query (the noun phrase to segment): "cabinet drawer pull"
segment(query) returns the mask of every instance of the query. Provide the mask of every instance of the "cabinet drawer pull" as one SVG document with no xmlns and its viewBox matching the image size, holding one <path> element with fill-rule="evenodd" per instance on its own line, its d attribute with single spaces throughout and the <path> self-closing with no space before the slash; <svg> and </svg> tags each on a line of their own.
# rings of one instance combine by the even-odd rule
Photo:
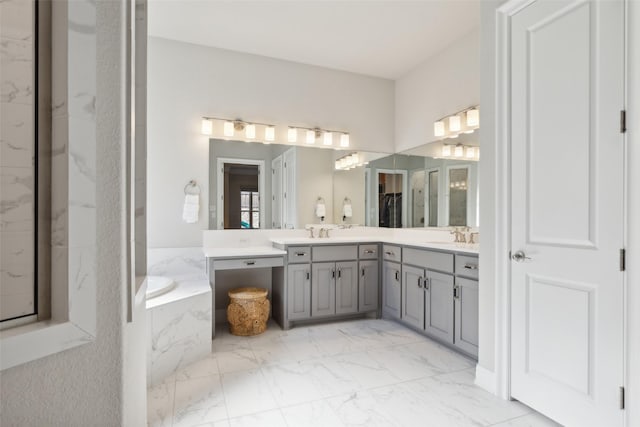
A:
<svg viewBox="0 0 640 427">
<path fill-rule="evenodd" d="M 297 252 L 296 251 L 295 256 L 299 257 L 303 256 L 305 256 L 308 254 L 305 252 Z"/>
<path fill-rule="evenodd" d="M 478 270 L 478 265 L 476 264 L 465 264 L 464 267 L 466 269 L 474 270 Z"/>
<path fill-rule="evenodd" d="M 375 254 L 375 250 L 372 250 L 368 249 L 370 250 L 365 250 L 364 253 L 367 254 Z"/>
<path fill-rule="evenodd" d="M 244 261 L 245 264 L 249 266 L 250 265 L 255 265 L 256 261 L 250 260 L 252 261 Z"/>
<path fill-rule="evenodd" d="M 389 256 L 395 256 L 395 253 L 391 251 L 385 251 L 385 254 Z"/>
</svg>

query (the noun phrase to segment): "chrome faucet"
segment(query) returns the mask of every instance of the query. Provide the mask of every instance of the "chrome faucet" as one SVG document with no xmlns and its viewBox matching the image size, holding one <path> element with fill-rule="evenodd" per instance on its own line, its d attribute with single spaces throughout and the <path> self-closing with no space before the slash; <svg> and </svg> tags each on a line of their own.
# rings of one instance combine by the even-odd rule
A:
<svg viewBox="0 0 640 427">
<path fill-rule="evenodd" d="M 473 244 L 478 243 L 475 238 L 479 236 L 479 232 L 471 232 L 470 235 L 470 237 L 468 241 L 469 244 Z"/>
<path fill-rule="evenodd" d="M 466 243 L 465 233 L 461 231 L 457 228 L 455 228 L 449 232 L 454 235 L 454 243 Z"/>
<path fill-rule="evenodd" d="M 309 227 L 305 229 L 308 230 L 310 234 L 309 237 L 311 238 L 315 238 L 314 233 L 314 227 Z"/>
<path fill-rule="evenodd" d="M 329 238 L 329 229 L 327 229 L 323 227 L 324 228 L 320 228 L 319 237 L 320 238 Z"/>
</svg>

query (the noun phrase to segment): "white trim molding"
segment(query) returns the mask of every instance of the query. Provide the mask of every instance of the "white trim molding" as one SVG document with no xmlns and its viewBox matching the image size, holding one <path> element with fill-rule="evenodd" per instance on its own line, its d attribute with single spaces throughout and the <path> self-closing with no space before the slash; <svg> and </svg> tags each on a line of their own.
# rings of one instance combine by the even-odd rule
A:
<svg viewBox="0 0 640 427">
<path fill-rule="evenodd" d="M 40 274 L 51 274 L 51 319 L 0 331 L 0 371 L 94 341 L 96 334 L 96 128 L 95 113 L 96 91 L 96 6 L 94 0 L 79 0 L 70 2 L 52 2 L 52 57 L 63 60 L 53 60 L 52 75 L 52 240 L 51 256 L 52 271 Z"/>
</svg>

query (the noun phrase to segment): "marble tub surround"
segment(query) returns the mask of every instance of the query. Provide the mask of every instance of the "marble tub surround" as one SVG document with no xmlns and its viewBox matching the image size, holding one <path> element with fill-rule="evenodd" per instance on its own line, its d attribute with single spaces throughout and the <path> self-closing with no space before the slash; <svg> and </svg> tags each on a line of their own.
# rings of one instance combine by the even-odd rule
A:
<svg viewBox="0 0 640 427">
<path fill-rule="evenodd" d="M 147 301 L 147 320 L 148 336 L 147 359 L 147 385 L 153 385 L 158 384 L 181 369 L 208 356 L 211 352 L 212 304 L 211 290 L 208 280 L 202 278 L 198 280 L 181 280 L 177 282 L 177 287 L 172 291 Z"/>
<path fill-rule="evenodd" d="M 148 426 L 307 426 L 412 426 L 421 425 L 448 426 L 555 427 L 559 426 L 518 402 L 502 400 L 474 385 L 473 361 L 413 332 L 394 322 L 383 320 L 359 320 L 303 327 L 283 332 L 274 324 L 263 334 L 255 337 L 234 337 L 221 326 L 212 352 L 207 358 L 185 368 L 148 390 Z"/>
<path fill-rule="evenodd" d="M 173 375 L 179 370 L 208 356 L 211 352 L 212 318 L 212 291 L 205 273 L 205 258 L 202 248 L 149 248 L 147 252 L 148 256 L 148 275 L 170 277 L 178 285 L 171 291 L 146 301 L 148 333 L 147 366 L 147 377 L 148 385 L 154 385 Z"/>
</svg>

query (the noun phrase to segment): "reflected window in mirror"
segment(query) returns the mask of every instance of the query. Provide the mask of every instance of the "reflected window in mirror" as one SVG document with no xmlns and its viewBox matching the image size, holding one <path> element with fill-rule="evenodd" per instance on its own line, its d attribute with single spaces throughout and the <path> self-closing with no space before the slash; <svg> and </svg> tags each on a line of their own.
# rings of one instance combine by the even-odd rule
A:
<svg viewBox="0 0 640 427">
<path fill-rule="evenodd" d="M 241 228 L 246 229 L 256 229 L 260 228 L 259 205 L 259 193 L 255 191 L 242 191 L 240 196 L 241 200 L 240 212 L 241 218 Z"/>
<path fill-rule="evenodd" d="M 467 209 L 468 187 L 468 181 L 469 171 L 468 167 L 452 168 L 454 167 L 448 169 L 449 212 L 449 226 L 467 226 Z"/>
</svg>

